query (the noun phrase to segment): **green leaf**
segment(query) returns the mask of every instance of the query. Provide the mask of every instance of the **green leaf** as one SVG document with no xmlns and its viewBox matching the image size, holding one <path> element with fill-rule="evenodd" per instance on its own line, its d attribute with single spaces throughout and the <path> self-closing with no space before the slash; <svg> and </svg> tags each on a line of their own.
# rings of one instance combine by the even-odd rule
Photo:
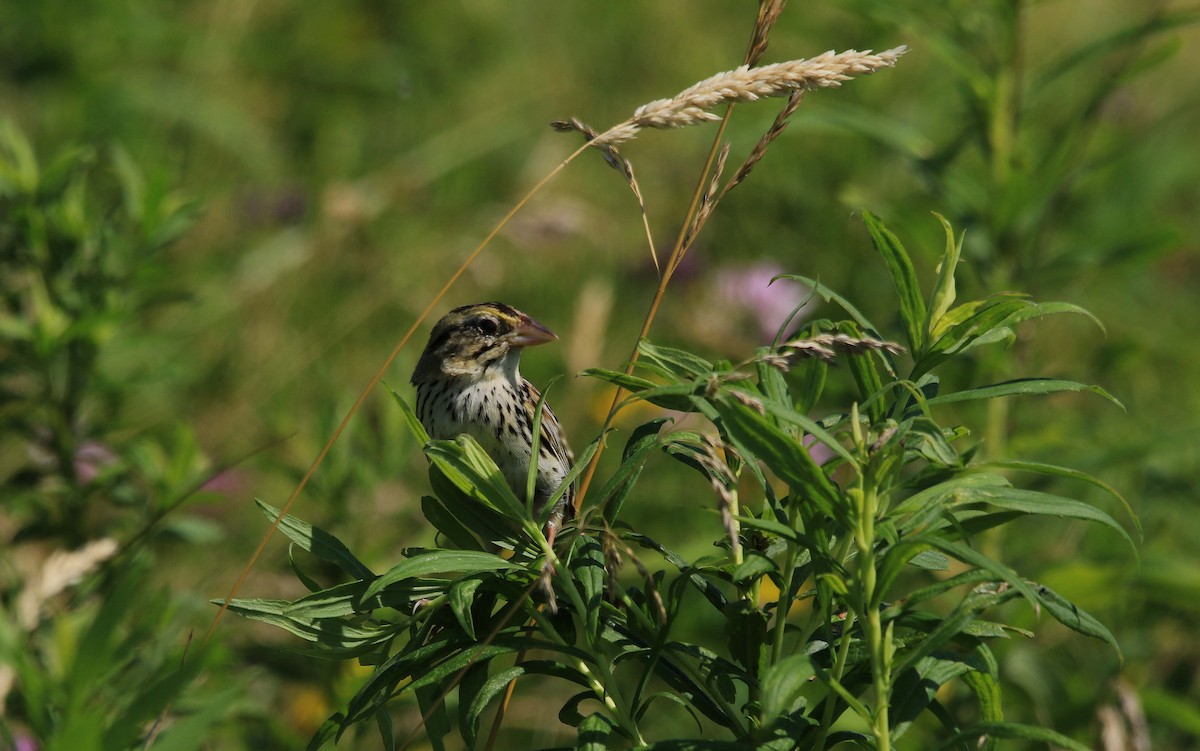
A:
<svg viewBox="0 0 1200 751">
<path fill-rule="evenodd" d="M 971 569 L 964 572 L 912 591 L 901 601 L 891 606 L 884 611 L 884 618 L 897 617 L 900 611 L 912 609 L 915 605 L 960 587 L 971 586 L 998 581 L 996 576 L 982 569 Z"/>
<path fill-rule="evenodd" d="M 749 551 L 744 561 L 735 568 L 730 576 L 735 584 L 742 585 L 778 570 L 778 566 L 768 557 L 756 551 Z"/>
<path fill-rule="evenodd" d="M 460 435 L 454 441 L 436 440 L 429 442 L 424 449 L 427 456 L 450 481 L 470 498 L 513 519 L 528 521 L 532 526 L 532 519 L 526 505 L 517 498 L 493 460 L 470 435 Z"/>
<path fill-rule="evenodd" d="M 1128 500 L 1114 488 L 1101 480 L 1081 471 L 1055 465 L 1018 460 L 998 460 L 974 465 L 980 468 L 993 468 L 1032 472 L 1046 475 L 1055 476 L 1087 483 L 1104 491 L 1121 503 L 1135 528 L 1140 539 L 1144 536 L 1140 519 L 1134 512 Z"/>
<path fill-rule="evenodd" d="M 884 597 L 894 582 L 911 561 L 920 555 L 932 552 L 926 543 L 910 539 L 903 539 L 898 543 L 888 547 L 878 561 L 877 566 L 877 582 L 875 599 L 880 600 Z"/>
<path fill-rule="evenodd" d="M 471 709 L 475 699 L 483 688 L 488 679 L 488 670 L 490 665 L 486 663 L 478 663 L 469 667 L 463 672 L 457 688 L 458 694 L 458 722 L 459 732 L 468 750 L 473 750 L 477 744 L 480 716 L 471 714 Z"/>
<path fill-rule="evenodd" d="M 582 371 L 581 375 L 597 378 L 618 386 L 634 394 L 640 399 L 665 409 L 686 412 L 695 412 L 694 387 L 690 384 L 674 384 L 663 386 L 644 378 L 604 369 L 591 368 Z"/>
<path fill-rule="evenodd" d="M 404 583 L 403 591 L 389 591 L 387 601 L 382 598 L 364 598 L 364 593 L 370 583 L 363 581 L 352 581 L 314 592 L 288 604 L 281 610 L 281 614 L 290 618 L 319 620 L 350 616 L 384 606 L 406 609 L 422 597 L 438 596 L 445 588 L 445 583 L 441 582 L 431 585 L 430 580 L 411 580 Z"/>
<path fill-rule="evenodd" d="M 190 713 L 175 717 L 161 735 L 155 739 L 150 747 L 158 751 L 192 751 L 209 747 L 214 728 L 228 720 L 237 705 L 243 701 L 248 689 L 242 685 L 235 685 L 203 697 L 188 697 L 196 700 L 198 708 Z M 156 691 L 162 687 L 148 686 L 147 691 Z M 139 734 L 144 733 L 144 724 L 137 728 Z M 158 714 L 146 717 L 147 721 L 155 719 Z M 197 660 L 194 655 L 190 660 Z"/>
<path fill-rule="evenodd" d="M 470 574 L 488 571 L 510 570 L 520 568 L 514 564 L 490 553 L 465 550 L 433 550 L 407 559 L 398 564 L 371 583 L 364 594 L 364 598 L 370 599 L 392 584 L 398 582 L 413 578 L 437 574 L 461 573 Z"/>
<path fill-rule="evenodd" d="M 883 383 L 876 367 L 875 356 L 869 352 L 859 354 L 851 354 L 844 358 L 847 363 L 852 376 L 858 389 L 859 399 L 859 404 L 864 405 L 867 416 L 872 423 L 877 423 L 884 419 L 886 409 L 882 398 L 875 398 L 883 389 Z"/>
<path fill-rule="evenodd" d="M 671 739 L 637 747 L 637 751 L 746 751 L 750 747 L 744 742 L 726 741 L 699 739 Z"/>
<path fill-rule="evenodd" d="M 600 490 L 596 496 L 603 505 L 603 517 L 610 525 L 618 518 L 625 499 L 638 479 L 651 452 L 658 444 L 661 429 L 671 418 L 657 418 L 641 425 L 633 430 L 624 448 L 621 464 Z"/>
<path fill-rule="evenodd" d="M 839 493 L 836 487 L 816 463 L 803 445 L 786 434 L 752 408 L 725 397 L 714 404 L 728 432 L 761 460 L 781 479 L 801 495 L 817 504 L 823 513 L 832 517 L 837 513 Z"/>
<path fill-rule="evenodd" d="M 1102 623 L 1092 616 L 1044 585 L 1037 588 L 1038 600 L 1046 610 L 1059 622 L 1077 632 L 1103 640 L 1110 645 L 1123 660 L 1120 648 L 1114 636 Z"/>
<path fill-rule="evenodd" d="M 910 643 L 898 665 L 894 667 L 894 675 L 901 675 L 938 651 L 948 642 L 961 634 L 972 634 L 971 627 L 980 613 L 989 608 L 1003 603 L 1015 597 L 1017 593 L 1013 590 L 1001 591 L 985 591 L 977 589 L 968 594 L 950 613 L 943 617 L 932 616 L 932 627 L 924 638 L 914 644 Z"/>
<path fill-rule="evenodd" d="M 476 536 L 453 515 L 442 500 L 432 496 L 422 496 L 421 503 L 422 513 L 425 517 L 436 530 L 446 537 L 453 546 L 460 549 L 482 549 Z"/>
<path fill-rule="evenodd" d="M 919 535 L 909 540 L 920 540 L 938 548 L 948 555 L 961 561 L 985 570 L 995 575 L 997 579 L 1006 582 L 1028 600 L 1032 605 L 1037 605 L 1037 596 L 1033 587 L 1010 568 L 965 545 L 940 539 L 932 535 Z"/>
<path fill-rule="evenodd" d="M 288 561 L 293 573 L 302 584 L 311 592 L 315 592 L 322 589 L 321 585 L 314 579 L 307 574 L 301 567 L 295 556 L 296 545 L 293 543 L 288 545 Z"/>
<path fill-rule="evenodd" d="M 526 485 L 524 498 L 529 499 L 535 498 L 538 472 L 538 463 L 543 437 L 542 426 L 546 400 L 550 388 L 557 379 L 557 376 L 542 391 L 536 404 L 531 431 L 533 442 L 529 463 L 527 469 Z M 553 504 L 547 504 L 547 519 L 553 508 Z"/>
<path fill-rule="evenodd" d="M 734 600 L 725 610 L 725 634 L 730 654 L 753 676 L 757 676 L 765 654 L 768 617 L 766 612 L 744 600 Z"/>
<path fill-rule="evenodd" d="M 500 548 L 513 549 L 522 534 L 519 522 L 480 502 L 464 492 L 448 478 L 434 463 L 429 466 L 430 484 L 437 497 L 437 507 L 467 530 L 476 539 Z M 435 512 L 427 518 L 441 530 L 442 519 L 432 503 L 428 510 Z M 484 546 L 476 544 L 458 546 L 465 549 L 479 549 Z"/>
<path fill-rule="evenodd" d="M 346 716 L 339 712 L 332 715 L 316 730 L 306 747 L 306 751 L 317 751 L 339 735 L 340 730 L 346 720 Z"/>
<path fill-rule="evenodd" d="M 414 691 L 422 718 L 425 736 L 433 751 L 446 751 L 444 737 L 451 732 L 451 724 L 443 693 L 443 686 L 438 682 L 416 687 Z M 376 713 L 386 751 L 395 751 L 395 744 L 392 732 L 391 717 L 385 705 L 381 705 Z"/>
<path fill-rule="evenodd" d="M 862 215 L 875 248 L 883 257 L 890 272 L 899 297 L 901 316 L 910 346 L 910 351 L 917 353 L 923 351 L 926 314 L 925 306 L 910 258 L 897 237 L 887 229 L 877 217 L 868 211 L 863 210 Z"/>
<path fill-rule="evenodd" d="M 881 338 L 876 327 L 852 304 L 848 300 L 814 279 L 798 275 L 792 275 L 785 274 L 774 278 L 790 279 L 802 282 L 809 286 L 814 292 L 828 302 L 833 302 L 844 310 L 856 322 L 860 325 L 865 332 L 876 338 Z"/>
<path fill-rule="evenodd" d="M 576 751 L 607 751 L 609 747 L 609 737 L 614 727 L 613 722 L 601 713 L 597 712 L 585 717 L 579 724 L 576 747 Z"/>
<path fill-rule="evenodd" d="M 574 464 L 565 475 L 561 483 L 546 503 L 546 509 L 553 509 L 568 489 L 572 488 L 577 478 L 585 471 L 607 433 L 597 437 L 575 458 Z"/>
<path fill-rule="evenodd" d="M 73 709 L 79 709 L 86 698 L 86 692 L 101 684 L 106 676 L 119 668 L 122 660 L 119 650 L 121 626 L 131 613 L 136 613 L 142 590 L 146 584 L 143 567 L 139 567 L 119 578 L 112 590 L 106 593 L 99 610 L 79 637 L 69 669 L 64 677 L 68 705 Z"/>
<path fill-rule="evenodd" d="M 977 488 L 1010 487 L 1009 481 L 1000 474 L 985 472 L 967 472 L 954 475 L 952 479 L 944 481 L 913 494 L 896 505 L 893 509 L 893 513 L 924 512 L 933 509 L 935 517 L 941 513 L 939 509 L 943 508 L 951 501 L 955 502 Z M 910 531 L 918 526 L 906 523 L 903 528 Z"/>
<path fill-rule="evenodd" d="M 1012 337 L 1006 321 L 1015 313 L 1033 305 L 1020 295 L 1006 293 L 993 296 L 985 300 L 966 303 L 951 310 L 941 317 L 932 343 L 919 355 L 909 379 L 916 380 L 953 355 L 966 350 L 974 346 L 1002 341 Z"/>
<path fill-rule="evenodd" d="M 358 655 L 370 650 L 378 644 L 394 637 L 394 630 L 382 628 L 361 628 L 345 622 L 338 623 L 336 629 L 329 629 L 326 624 L 317 621 L 312 618 L 287 616 L 283 613 L 293 604 L 286 601 L 254 599 L 236 599 L 229 602 L 229 611 L 279 628 L 344 658 Z"/>
<path fill-rule="evenodd" d="M 1037 79 L 1032 83 L 1031 92 L 1038 93 L 1060 78 L 1081 67 L 1099 66 L 1105 59 L 1145 44 L 1151 36 L 1183 26 L 1191 25 L 1200 21 L 1200 12 L 1193 8 L 1184 8 L 1168 13 L 1152 13 L 1134 23 L 1098 37 L 1087 43 L 1065 51 L 1061 58 L 1043 67 Z"/>
<path fill-rule="evenodd" d="M 1067 392 L 1077 392 L 1086 391 L 1098 394 L 1124 410 L 1124 405 L 1101 387 L 1070 381 L 1047 378 L 1023 378 L 991 385 L 938 395 L 927 400 L 927 404 L 931 406 L 943 404 L 1018 395 L 1040 395 Z"/>
<path fill-rule="evenodd" d="M 790 713 L 803 692 L 815 675 L 810 657 L 805 654 L 793 654 L 773 665 L 767 670 L 763 678 L 761 690 L 762 724 L 768 726 L 777 719 Z"/>
<path fill-rule="evenodd" d="M 581 650 L 541 639 L 512 636 L 510 632 L 498 634 L 490 644 L 484 644 L 466 640 L 455 630 L 448 630 L 439 635 L 431 637 L 431 641 L 418 645 L 409 642 L 403 650 L 379 665 L 347 705 L 345 727 L 357 722 L 375 703 L 407 690 L 437 683 L 456 674 L 470 665 L 484 664 L 498 656 L 526 650 L 545 650 L 566 655 L 573 659 L 586 660 L 589 656 Z M 412 681 L 395 693 L 395 688 L 402 680 L 412 677 Z"/>
<path fill-rule="evenodd" d="M 39 183 L 39 168 L 33 148 L 28 139 L 14 121 L 5 116 L 0 122 L 0 195 L 35 194 Z"/>
<path fill-rule="evenodd" d="M 962 462 L 957 452 L 950 443 L 941 427 L 933 420 L 923 417 L 918 417 L 906 421 L 901 427 L 904 431 L 905 447 L 915 451 L 935 466 L 950 467 L 959 467 Z"/>
<path fill-rule="evenodd" d="M 387 387 L 393 398 L 397 403 L 401 409 L 409 429 L 417 441 L 419 445 L 425 445 L 430 441 L 430 437 L 415 412 L 405 399 L 397 392 L 389 387 Z"/>
<path fill-rule="evenodd" d="M 477 639 L 471 609 L 474 602 L 474 594 L 482 582 L 482 578 L 478 576 L 463 577 L 452 584 L 449 591 L 449 603 L 454 616 L 465 633 L 472 639 Z"/>
<path fill-rule="evenodd" d="M 1118 532 L 1127 543 L 1136 555 L 1137 551 L 1136 544 L 1125 529 L 1106 513 L 1092 505 L 1076 500 L 1037 491 L 1009 488 L 979 488 L 968 494 L 969 499 L 976 497 L 994 506 L 1027 514 L 1045 515 L 1085 520 L 1099 523 Z"/>
<path fill-rule="evenodd" d="M 301 548 L 322 560 L 332 563 L 355 579 L 369 579 L 376 576 L 367 566 L 357 559 L 341 541 L 332 535 L 289 514 L 284 516 L 279 522 L 278 529 Z M 256 506 L 273 522 L 280 517 L 280 510 L 259 499 L 255 499 Z"/>
<path fill-rule="evenodd" d="M 1040 727 L 1008 722 L 982 722 L 969 726 L 934 749 L 937 751 L 959 748 L 963 740 L 973 740 L 987 737 L 996 738 L 1016 739 L 1052 745 L 1073 751 L 1090 751 L 1091 748 L 1055 731 Z"/>
<path fill-rule="evenodd" d="M 480 665 L 476 665 L 468 670 L 468 674 L 474 673 L 485 678 L 475 690 L 464 693 L 460 686 L 460 728 L 464 727 L 465 720 L 464 738 L 469 749 L 473 749 L 477 742 L 480 719 L 490 702 L 507 689 L 508 684 L 525 673 L 525 668 L 519 665 L 501 671 L 489 677 Z"/>
<path fill-rule="evenodd" d="M 1102 333 L 1106 333 L 1106 328 L 1100 319 L 1086 309 L 1068 302 L 1050 302 L 1032 303 L 1027 307 L 1015 311 L 1004 324 L 1011 327 L 1025 321 L 1060 314 L 1073 314 L 1085 316 L 1100 329 Z"/>
<path fill-rule="evenodd" d="M 203 660 L 200 655 L 192 655 L 188 661 L 178 667 L 159 674 L 144 685 L 132 687 L 137 691 L 133 697 L 121 697 L 129 702 L 119 716 L 113 719 L 105 731 L 103 746 L 97 744 L 95 748 L 127 748 L 136 745 L 147 723 L 151 722 L 184 694 L 203 668 Z M 230 698 L 236 698 L 242 691 L 238 686 Z M 93 684 L 88 687 L 95 691 L 100 684 Z"/>
<path fill-rule="evenodd" d="M 714 370 L 713 364 L 704 359 L 686 351 L 652 344 L 648 340 L 643 339 L 638 342 L 637 347 L 640 356 L 650 362 L 671 373 L 681 380 L 687 380 L 708 375 Z"/>
<path fill-rule="evenodd" d="M 966 656 L 940 653 L 922 659 L 912 667 L 897 676 L 891 696 L 891 716 L 893 737 L 900 737 L 907 729 L 928 707 L 941 687 L 962 676 L 979 668 Z"/>
<path fill-rule="evenodd" d="M 602 546 L 596 538 L 586 535 L 579 535 L 573 545 L 573 554 L 570 564 L 571 573 L 578 585 L 585 609 L 581 615 L 584 620 L 589 636 L 589 641 L 594 642 L 600 633 L 600 615 L 602 610 L 607 577 L 606 560 Z"/>
<path fill-rule="evenodd" d="M 994 655 L 986 645 L 981 644 L 976 647 L 975 652 L 986 669 L 968 673 L 963 676 L 963 680 L 975 694 L 978 703 L 980 717 L 983 722 L 996 723 L 1004 721 L 1001 686 L 997 677 L 999 672 Z M 993 751 L 997 745 L 997 739 L 989 736 L 983 744 L 974 747 L 979 751 Z M 958 728 L 954 728 L 953 732 L 958 732 Z"/>
<path fill-rule="evenodd" d="M 942 225 L 946 236 L 945 250 L 937 268 L 938 277 L 931 295 L 925 326 L 927 341 L 933 341 L 940 319 L 948 312 L 956 298 L 955 274 L 960 260 L 963 236 L 959 237 L 956 242 L 953 229 L 948 221 L 940 214 L 934 213 Z"/>
<path fill-rule="evenodd" d="M 784 422 L 798 426 L 831 450 L 841 458 L 853 466 L 857 466 L 857 460 L 841 442 L 831 434 L 818 422 L 798 412 L 770 400 L 763 400 L 764 409 L 772 416 Z"/>
</svg>

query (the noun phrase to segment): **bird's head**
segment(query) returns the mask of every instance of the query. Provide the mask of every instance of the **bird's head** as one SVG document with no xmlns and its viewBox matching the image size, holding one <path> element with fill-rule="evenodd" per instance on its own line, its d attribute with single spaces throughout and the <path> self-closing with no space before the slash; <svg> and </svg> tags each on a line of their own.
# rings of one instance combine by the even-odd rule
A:
<svg viewBox="0 0 1200 751">
<path fill-rule="evenodd" d="M 494 367 L 515 367 L 522 348 L 556 340 L 557 336 L 547 328 L 525 314 L 506 304 L 498 302 L 489 302 L 460 307 L 450 311 L 434 327 L 413 376 L 413 382 L 433 377 L 480 377 Z"/>
</svg>

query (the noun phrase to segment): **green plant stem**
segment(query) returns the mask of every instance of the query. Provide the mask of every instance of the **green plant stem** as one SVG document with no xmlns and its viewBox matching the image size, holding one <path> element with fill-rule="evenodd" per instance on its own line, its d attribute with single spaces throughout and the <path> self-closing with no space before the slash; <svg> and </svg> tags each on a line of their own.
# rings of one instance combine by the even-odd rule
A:
<svg viewBox="0 0 1200 751">
<path fill-rule="evenodd" d="M 796 564 L 799 554 L 799 546 L 795 543 L 789 543 L 785 560 L 784 575 L 784 586 L 781 590 L 776 606 L 775 625 L 770 663 L 774 665 L 783 658 L 784 639 L 786 628 L 786 620 L 793 601 L 792 594 Z"/>
<path fill-rule="evenodd" d="M 802 633 L 800 643 L 803 644 L 809 641 L 818 628 L 829 623 L 832 618 L 831 601 L 826 597 L 820 608 L 815 608 L 810 616 L 808 624 Z M 837 541 L 837 547 L 831 559 L 839 563 L 846 560 L 851 542 L 851 537 L 847 534 Z"/>
<path fill-rule="evenodd" d="M 858 562 L 859 603 L 863 610 L 861 621 L 871 662 L 873 688 L 875 693 L 875 707 L 871 723 L 877 751 L 890 751 L 889 709 L 890 681 L 889 647 L 883 633 L 874 556 L 875 538 L 875 518 L 878 508 L 878 499 L 875 474 L 869 463 L 860 476 L 858 486 L 850 492 L 856 503 L 858 516 L 855 538 Z"/>
<path fill-rule="evenodd" d="M 831 677 L 840 684 L 844 676 L 850 646 L 852 642 L 851 633 L 855 622 L 853 613 L 848 613 L 843 625 L 842 635 Z M 834 721 L 837 704 L 838 693 L 831 688 L 830 692 L 825 701 L 817 742 L 811 748 L 820 749 L 825 746 L 825 738 Z"/>
</svg>

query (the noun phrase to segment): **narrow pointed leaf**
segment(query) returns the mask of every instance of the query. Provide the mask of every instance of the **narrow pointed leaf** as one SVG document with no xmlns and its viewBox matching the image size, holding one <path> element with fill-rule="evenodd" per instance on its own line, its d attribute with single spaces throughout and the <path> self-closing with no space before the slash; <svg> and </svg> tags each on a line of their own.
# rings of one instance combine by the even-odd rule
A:
<svg viewBox="0 0 1200 751">
<path fill-rule="evenodd" d="M 689 379 L 706 375 L 712 372 L 713 364 L 691 353 L 681 350 L 652 344 L 644 339 L 638 342 L 638 351 L 643 358 L 674 374 L 678 379 Z"/>
<path fill-rule="evenodd" d="M 1089 484 L 1102 490 L 1120 502 L 1136 529 L 1140 539 L 1143 534 L 1140 518 L 1135 514 L 1129 501 L 1118 491 L 1110 485 L 1093 476 L 1081 471 L 1050 464 L 1017 460 L 999 460 L 977 465 L 981 468 L 993 467 L 1003 469 L 1032 472 L 1075 480 Z"/>
<path fill-rule="evenodd" d="M 1080 392 L 1085 391 L 1098 394 L 1124 410 L 1124 405 L 1101 387 L 1071 381 L 1047 378 L 1025 378 L 954 392 L 941 394 L 927 400 L 929 406 L 1018 395 L 1041 395 L 1068 392 Z"/>
<path fill-rule="evenodd" d="M 1072 751 L 1091 751 L 1091 747 L 1080 743 L 1066 736 L 1046 728 L 1009 722 L 980 722 L 965 728 L 958 734 L 936 747 L 935 751 L 946 751 L 960 747 L 963 740 L 973 740 L 986 737 L 1023 740 L 1065 749 Z"/>
<path fill-rule="evenodd" d="M 761 691 L 762 723 L 766 726 L 790 712 L 796 702 L 815 674 L 810 657 L 806 654 L 794 654 L 773 665 L 767 670 L 763 678 Z"/>
<path fill-rule="evenodd" d="M 600 615 L 603 608 L 604 593 L 607 577 L 606 562 L 603 549 L 598 540 L 588 535 L 581 535 L 575 540 L 574 551 L 570 564 L 571 573 L 578 585 L 585 609 L 582 615 L 590 636 L 590 641 L 594 641 L 599 633 Z"/>
<path fill-rule="evenodd" d="M 436 550 L 406 559 L 372 582 L 364 594 L 365 599 L 371 598 L 393 583 L 412 578 L 439 574 L 462 573 L 467 574 L 488 571 L 513 570 L 520 567 L 491 553 L 465 550 Z"/>
<path fill-rule="evenodd" d="M 805 276 L 785 274 L 775 277 L 775 279 L 790 279 L 802 282 L 811 287 L 814 292 L 828 302 L 832 302 L 840 307 L 871 336 L 879 338 L 878 328 L 873 324 L 848 300 L 816 280 Z"/>
<path fill-rule="evenodd" d="M 529 519 L 529 510 L 515 495 L 493 460 L 471 436 L 460 435 L 454 441 L 434 440 L 425 445 L 425 453 L 450 481 L 469 497 L 514 519 Z"/>
<path fill-rule="evenodd" d="M 924 327 L 926 319 L 926 310 L 914 269 L 907 253 L 897 237 L 887 229 L 877 217 L 868 211 L 863 211 L 862 216 L 875 248 L 883 258 L 888 268 L 897 291 L 900 303 L 900 313 L 912 352 L 922 352 L 924 345 Z"/>
<path fill-rule="evenodd" d="M 444 535 L 455 548 L 481 550 L 479 542 L 476 538 L 448 509 L 441 499 L 430 496 L 423 496 L 421 500 L 422 514 L 440 533 Z"/>
<path fill-rule="evenodd" d="M 962 236 L 956 240 L 953 229 L 948 221 L 942 215 L 934 213 L 945 230 L 946 244 L 942 258 L 937 267 L 938 277 L 932 293 L 925 326 L 925 330 L 928 337 L 927 341 L 932 341 L 940 320 L 952 306 L 956 298 L 956 289 L 955 276 L 960 258 L 962 245 Z"/>
<path fill-rule="evenodd" d="M 1013 488 L 991 488 L 974 490 L 978 497 L 991 505 L 1010 510 L 1030 514 L 1056 516 L 1062 518 L 1072 518 L 1095 522 L 1117 531 L 1128 544 L 1136 556 L 1137 550 L 1136 545 L 1126 530 L 1109 515 L 1096 507 L 1080 501 L 1042 492 Z"/>
<path fill-rule="evenodd" d="M 753 409 L 729 399 L 719 401 L 715 405 L 726 427 L 734 437 L 749 448 L 755 457 L 761 460 L 782 480 L 815 502 L 826 515 L 834 515 L 838 492 L 835 486 L 814 461 L 806 448 L 800 443 L 794 440 Z"/>
<path fill-rule="evenodd" d="M 388 390 L 402 411 L 406 424 L 413 435 L 416 439 L 419 445 L 425 445 L 430 441 L 430 437 L 413 409 L 403 397 L 397 392 L 389 387 Z"/>
<path fill-rule="evenodd" d="M 480 684 L 470 695 L 460 695 L 460 699 L 466 708 L 462 716 L 471 733 L 465 737 L 468 741 L 468 748 L 474 748 L 478 733 L 481 716 L 491 701 L 506 690 L 508 684 L 526 672 L 522 666 L 517 665 L 487 677 Z M 477 665 L 472 671 L 479 670 Z M 481 674 L 486 676 L 486 671 Z"/>
<path fill-rule="evenodd" d="M 359 579 L 369 579 L 376 576 L 367 566 L 357 559 L 339 539 L 320 529 L 289 514 L 283 516 L 278 525 L 279 530 L 301 548 L 321 559 L 334 564 L 353 577 Z M 280 510 L 261 500 L 255 498 L 255 503 L 266 516 L 273 521 L 280 517 Z"/>
<path fill-rule="evenodd" d="M 1038 587 L 1039 601 L 1045 609 L 1049 613 L 1059 622 L 1077 632 L 1100 639 L 1110 645 L 1118 655 L 1122 655 L 1119 645 L 1113 635 L 1100 621 L 1045 586 Z"/>
<path fill-rule="evenodd" d="M 604 505 L 603 510 L 604 518 L 610 523 L 617 519 L 625 499 L 638 479 L 650 454 L 659 442 L 659 435 L 662 427 L 670 418 L 657 418 L 635 428 L 625 446 L 621 464 L 596 495 Z"/>
<path fill-rule="evenodd" d="M 577 740 L 576 751 L 606 751 L 610 748 L 609 737 L 614 727 L 613 722 L 601 713 L 597 712 L 587 716 L 579 723 Z"/>
</svg>

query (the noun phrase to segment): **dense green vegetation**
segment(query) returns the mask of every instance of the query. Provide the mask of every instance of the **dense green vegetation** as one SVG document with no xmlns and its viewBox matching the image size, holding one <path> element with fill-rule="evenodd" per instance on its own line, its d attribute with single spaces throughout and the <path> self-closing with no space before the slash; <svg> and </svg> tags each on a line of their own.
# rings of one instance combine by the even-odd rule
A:
<svg viewBox="0 0 1200 751">
<path fill-rule="evenodd" d="M 299 639 L 229 617 L 200 648 L 215 611 L 267 528 L 253 498 L 281 506 L 367 381 L 457 265 L 535 182 L 580 143 L 545 124 L 573 114 L 601 131 L 646 103 L 741 62 L 754 20 L 754 3 L 514 4 L 496 1 L 411 4 L 70 3 L 55 0 L 0 5 L 0 634 L 0 747 L 129 749 L 155 724 L 155 748 L 296 748 L 360 689 L 370 669 L 294 655 Z M 977 537 L 976 548 L 1089 612 L 1109 628 L 1122 652 L 1062 626 L 1018 597 L 987 616 L 1033 632 L 992 643 L 1007 718 L 1099 747 L 1102 733 L 1149 734 L 1157 749 L 1190 748 L 1200 734 L 1197 567 L 1200 398 L 1188 385 L 1200 364 L 1194 329 L 1198 180 L 1196 12 L 1174 2 L 854 2 L 789 6 L 772 31 L 764 63 L 840 49 L 911 48 L 895 68 L 808 96 L 747 182 L 720 203 L 669 287 L 649 339 L 717 361 L 746 362 L 806 295 L 803 287 L 764 284 L 777 272 L 816 279 L 851 302 L 887 338 L 912 346 L 892 278 L 857 213 L 867 209 L 904 241 L 926 300 L 947 244 L 936 211 L 964 236 L 956 286 L 960 302 L 1015 291 L 1088 309 L 1106 328 L 1074 314 L 1021 324 L 1015 338 L 956 357 L 937 373 L 947 391 L 1037 375 L 1098 385 L 1123 403 L 1124 412 L 1095 394 L 1071 392 L 946 404 L 945 424 L 970 427 L 954 448 L 981 460 L 1049 463 L 1086 471 L 1130 501 L 1144 533 L 1136 555 L 1118 533 L 1079 519 L 1019 519 Z M 589 151 L 536 196 L 462 278 L 442 305 L 505 299 L 555 329 L 562 341 L 527 354 L 523 373 L 540 385 L 561 374 L 549 395 L 578 452 L 596 437 L 613 394 L 601 379 L 573 377 L 587 368 L 622 370 L 657 283 L 637 205 L 621 177 Z M 291 513 L 335 534 L 376 573 L 436 539 L 420 503 L 430 492 L 426 458 L 393 398 L 378 387 L 313 478 Z M 629 526 L 695 561 L 725 534 L 709 481 L 659 451 L 621 509 Z M 717 129 L 713 125 L 645 134 L 621 148 L 636 170 L 658 250 L 670 249 Z M 553 682 L 521 679 L 497 748 L 573 744 L 575 732 L 544 709 L 567 698 Z M 306 594 L 279 536 L 252 570 L 239 596 L 290 600 Z M 1085 501 L 1139 533 L 1106 489 L 1057 475 L 1010 473 L 1016 486 Z M 781 100 L 739 105 L 726 132 L 737 165 L 783 105 Z M 623 412 L 599 477 L 612 473 L 633 427 L 661 413 L 641 404 Z M 976 720 L 972 691 L 955 683 L 937 697 L 963 723 Z M 830 376 L 825 409 L 849 409 L 862 383 Z M 413 341 L 384 379 L 403 396 L 421 343 Z M 403 697 L 389 706 L 399 739 L 419 723 L 418 701 Z M 898 744 L 921 748 L 946 734 L 928 717 Z M 331 585 L 337 567 L 296 554 L 298 569 Z M 844 319 L 845 312 L 814 298 L 803 320 Z M 682 629 L 695 642 L 720 623 L 699 614 Z M 377 730 L 365 728 L 338 747 L 378 748 Z M 696 732 L 682 711 L 653 734 Z"/>
</svg>

